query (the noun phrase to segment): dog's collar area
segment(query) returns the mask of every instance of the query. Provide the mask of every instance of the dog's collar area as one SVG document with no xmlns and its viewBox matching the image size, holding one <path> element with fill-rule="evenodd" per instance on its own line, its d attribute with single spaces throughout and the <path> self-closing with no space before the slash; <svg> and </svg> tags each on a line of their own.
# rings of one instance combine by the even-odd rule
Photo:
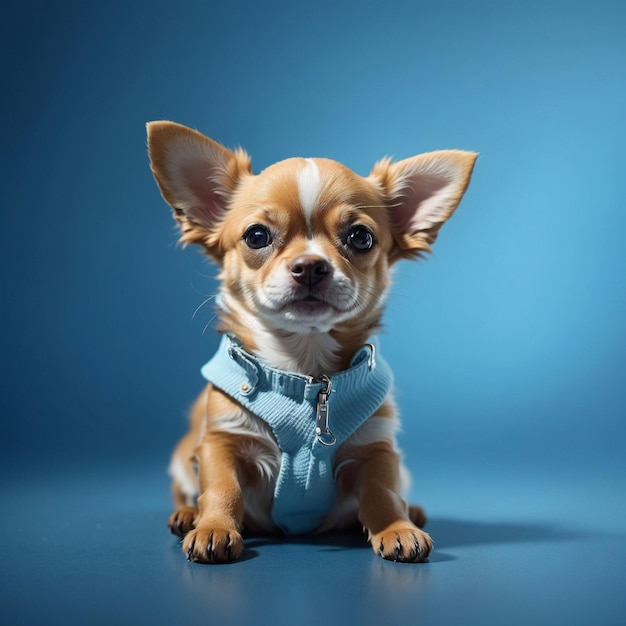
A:
<svg viewBox="0 0 626 626">
<path fill-rule="evenodd" d="M 225 351 L 229 358 L 235 362 L 245 371 L 247 379 L 241 386 L 241 392 L 245 395 L 251 396 L 264 382 L 284 394 L 299 400 L 306 398 L 311 399 L 330 381 L 339 380 L 347 380 L 352 377 L 362 378 L 364 366 L 367 362 L 367 370 L 371 372 L 376 368 L 376 350 L 374 344 L 366 343 L 356 352 L 351 361 L 348 369 L 337 373 L 331 377 L 323 375 L 318 378 L 281 370 L 268 366 L 260 359 L 244 350 L 240 341 L 232 335 L 224 335 L 216 356 Z"/>
<path fill-rule="evenodd" d="M 337 439 L 329 426 L 330 410 L 330 396 L 333 391 L 333 379 L 345 383 L 354 377 L 364 384 L 368 372 L 372 372 L 376 367 L 376 353 L 374 344 L 370 343 L 364 344 L 352 358 L 349 369 L 334 375 L 332 378 L 326 375 L 315 378 L 272 368 L 264 364 L 260 359 L 244 350 L 240 341 L 232 335 L 225 335 L 219 350 L 225 349 L 230 359 L 238 364 L 245 373 L 239 388 L 241 395 L 251 399 L 260 387 L 268 387 L 282 395 L 292 398 L 297 401 L 316 399 L 316 426 L 315 433 L 320 444 L 327 446 L 335 446 Z M 208 378 L 207 373 L 203 368 L 203 375 Z"/>
<path fill-rule="evenodd" d="M 215 355 L 202 369 L 203 376 L 213 385 L 269 425 L 282 452 L 280 469 L 276 481 L 272 514 L 275 523 L 288 534 L 305 534 L 318 527 L 322 517 L 331 510 L 335 500 L 333 461 L 335 451 L 382 405 L 392 385 L 392 372 L 382 357 L 376 354 L 373 343 L 364 345 L 355 354 L 348 369 L 335 374 L 317 379 L 272 368 L 256 357 L 245 351 L 236 338 L 225 334 Z"/>
</svg>

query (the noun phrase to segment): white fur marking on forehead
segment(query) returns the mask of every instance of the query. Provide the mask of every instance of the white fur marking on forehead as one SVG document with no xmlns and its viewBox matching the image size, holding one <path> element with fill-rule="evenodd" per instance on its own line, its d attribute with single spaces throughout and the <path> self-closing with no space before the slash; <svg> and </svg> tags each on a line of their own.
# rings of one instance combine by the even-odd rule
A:
<svg viewBox="0 0 626 626">
<path fill-rule="evenodd" d="M 327 256 L 322 247 L 316 239 L 310 238 L 306 249 L 304 254 L 309 254 L 317 256 L 326 259 Z"/>
<path fill-rule="evenodd" d="M 307 158 L 304 167 L 298 172 L 298 190 L 300 203 L 308 222 L 317 204 L 321 186 L 320 173 L 317 165 L 313 159 Z"/>
</svg>

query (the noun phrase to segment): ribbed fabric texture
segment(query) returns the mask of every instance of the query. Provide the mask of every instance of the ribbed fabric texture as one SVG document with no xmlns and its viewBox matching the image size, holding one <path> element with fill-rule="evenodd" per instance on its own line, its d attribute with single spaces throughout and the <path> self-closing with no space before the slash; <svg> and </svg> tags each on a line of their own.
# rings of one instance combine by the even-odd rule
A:
<svg viewBox="0 0 626 626">
<path fill-rule="evenodd" d="M 282 453 L 281 465 L 275 488 L 272 514 L 274 522 L 287 534 L 306 534 L 318 528 L 323 516 L 331 511 L 335 501 L 335 486 L 332 467 L 333 457 L 339 446 L 369 417 L 379 408 L 390 390 L 393 381 L 390 368 L 370 344 L 360 348 L 353 358 L 350 368 L 331 377 L 332 390 L 328 399 L 329 413 L 328 425 L 337 440 L 334 446 L 324 446 L 317 440 L 316 425 L 318 395 L 324 385 L 307 377 L 268 367 L 256 357 L 244 351 L 237 339 L 225 335 L 214 357 L 202 367 L 201 373 L 207 380 L 264 421 L 271 427 Z"/>
</svg>

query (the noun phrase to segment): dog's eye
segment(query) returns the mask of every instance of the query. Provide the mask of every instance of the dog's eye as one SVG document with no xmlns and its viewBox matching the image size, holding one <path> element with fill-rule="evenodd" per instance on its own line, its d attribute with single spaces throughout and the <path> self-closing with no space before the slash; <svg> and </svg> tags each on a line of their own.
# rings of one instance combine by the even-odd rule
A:
<svg viewBox="0 0 626 626">
<path fill-rule="evenodd" d="M 247 229 L 243 237 L 244 240 L 247 246 L 252 249 L 260 249 L 268 246 L 271 242 L 271 235 L 266 227 L 259 225 L 253 225 Z"/>
<path fill-rule="evenodd" d="M 375 242 L 373 233 L 370 229 L 362 225 L 354 225 L 349 231 L 346 240 L 346 244 L 356 252 L 367 252 L 373 248 Z"/>
</svg>

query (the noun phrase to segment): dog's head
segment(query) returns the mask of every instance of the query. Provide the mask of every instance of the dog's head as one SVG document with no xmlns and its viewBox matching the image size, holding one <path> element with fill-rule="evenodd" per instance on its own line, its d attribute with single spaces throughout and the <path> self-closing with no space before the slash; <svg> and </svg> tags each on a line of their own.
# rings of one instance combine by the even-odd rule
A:
<svg viewBox="0 0 626 626">
<path fill-rule="evenodd" d="M 280 333 L 340 333 L 343 328 L 359 328 L 365 336 L 378 324 L 389 280 L 389 268 L 397 259 L 414 257 L 429 251 L 443 223 L 452 215 L 468 185 L 477 154 L 455 150 L 428 153 L 394 163 L 388 158 L 377 163 L 366 179 L 332 160 L 293 158 L 276 163 L 257 175 L 252 174 L 250 159 L 243 150 L 230 151 L 196 131 L 170 122 L 148 123 L 148 141 L 152 170 L 165 199 L 173 208 L 182 233 L 181 242 L 200 244 L 221 267 L 221 304 L 225 317 L 237 317 L 243 325 L 259 324 L 267 330 Z"/>
</svg>

